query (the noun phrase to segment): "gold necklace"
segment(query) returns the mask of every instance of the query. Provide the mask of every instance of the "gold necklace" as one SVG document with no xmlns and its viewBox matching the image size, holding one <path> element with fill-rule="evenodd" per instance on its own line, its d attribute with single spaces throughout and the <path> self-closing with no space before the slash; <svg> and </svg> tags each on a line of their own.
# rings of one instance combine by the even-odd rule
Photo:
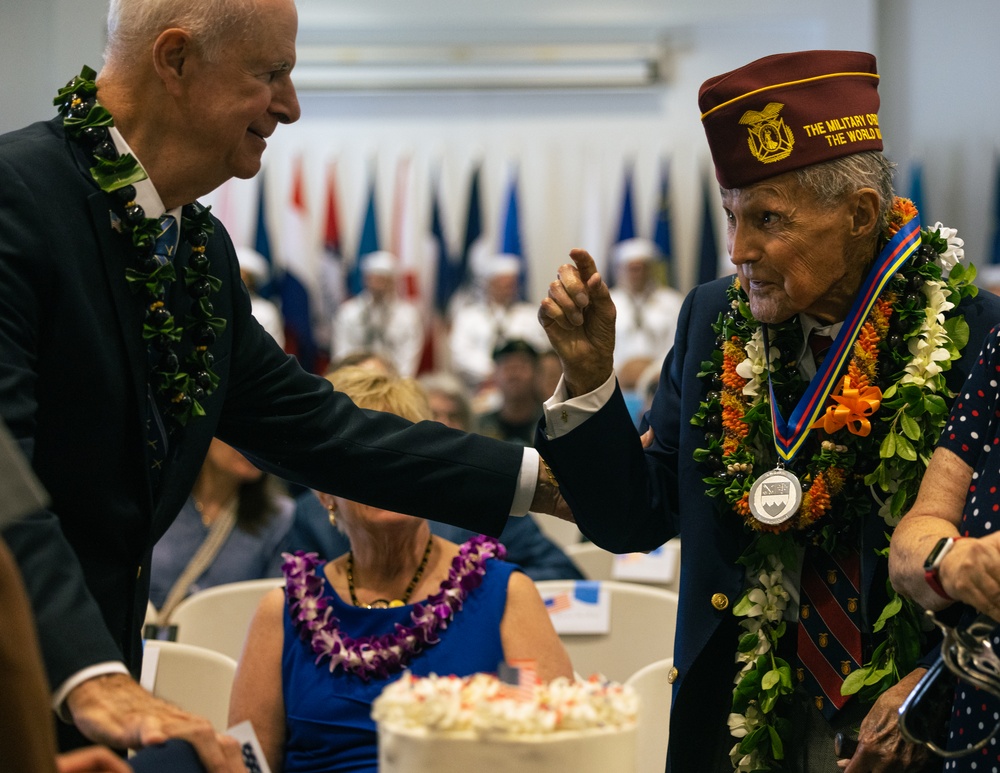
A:
<svg viewBox="0 0 1000 773">
<path fill-rule="evenodd" d="M 377 599 L 369 604 L 361 604 L 356 595 L 353 574 L 353 551 L 348 553 L 346 572 L 351 600 L 354 606 L 369 609 L 378 609 L 393 608 L 403 606 L 409 601 L 410 596 L 420 579 L 427 565 L 433 545 L 433 533 L 429 538 L 421 561 L 416 571 L 405 590 L 401 599 L 394 599 L 390 601 L 385 599 Z"/>
</svg>

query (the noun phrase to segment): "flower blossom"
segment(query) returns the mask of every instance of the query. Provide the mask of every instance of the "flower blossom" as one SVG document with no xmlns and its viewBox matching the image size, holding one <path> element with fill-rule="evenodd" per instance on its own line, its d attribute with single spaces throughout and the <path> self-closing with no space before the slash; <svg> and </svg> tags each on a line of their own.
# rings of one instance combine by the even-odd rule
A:
<svg viewBox="0 0 1000 773">
<path fill-rule="evenodd" d="M 758 397 L 761 385 L 768 369 L 767 359 L 764 350 L 762 329 L 758 328 L 747 342 L 746 347 L 746 358 L 736 366 L 736 374 L 748 381 L 742 391 L 745 396 Z M 773 364 L 780 356 L 777 348 L 772 346 L 770 350 L 770 358 Z"/>
<path fill-rule="evenodd" d="M 957 236 L 957 229 L 946 227 L 941 222 L 937 222 L 931 230 L 938 232 L 939 236 L 947 242 L 947 247 L 945 251 L 937 256 L 937 262 L 944 272 L 950 271 L 953 266 L 964 259 L 964 240 Z"/>
</svg>

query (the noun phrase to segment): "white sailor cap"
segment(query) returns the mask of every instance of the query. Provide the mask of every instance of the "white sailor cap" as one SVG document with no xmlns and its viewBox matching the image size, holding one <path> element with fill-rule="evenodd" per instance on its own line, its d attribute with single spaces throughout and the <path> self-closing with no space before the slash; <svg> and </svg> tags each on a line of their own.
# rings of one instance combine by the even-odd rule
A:
<svg viewBox="0 0 1000 773">
<path fill-rule="evenodd" d="M 654 242 L 648 239 L 636 237 L 621 241 L 614 246 L 614 256 L 615 264 L 619 266 L 635 261 L 650 261 L 662 258 L 662 252 Z"/>
<path fill-rule="evenodd" d="M 393 253 L 386 251 L 376 251 L 362 256 L 361 270 L 364 275 L 374 274 L 389 275 L 396 275 L 399 262 Z"/>
</svg>

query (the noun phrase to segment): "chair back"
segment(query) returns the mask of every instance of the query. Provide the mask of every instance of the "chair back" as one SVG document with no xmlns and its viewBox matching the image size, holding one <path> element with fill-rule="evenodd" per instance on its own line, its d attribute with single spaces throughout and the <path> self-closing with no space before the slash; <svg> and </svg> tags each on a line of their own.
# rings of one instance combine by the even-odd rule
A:
<svg viewBox="0 0 1000 773">
<path fill-rule="evenodd" d="M 218 732 L 225 731 L 228 726 L 228 714 L 231 689 L 237 666 L 236 661 L 225 655 L 201 647 L 169 641 L 147 640 L 144 647 L 144 660 L 142 683 L 153 695 L 176 705 L 182 709 L 207 718 Z"/>
<path fill-rule="evenodd" d="M 640 701 L 637 729 L 638 759 L 638 773 L 662 773 L 665 767 L 669 730 L 669 715 L 671 703 L 672 689 L 668 676 L 673 664 L 673 658 L 666 658 L 643 667 L 626 681 L 638 694 Z"/>
<path fill-rule="evenodd" d="M 672 656 L 678 601 L 676 592 L 641 584 L 610 581 L 602 581 L 599 587 L 608 593 L 610 605 L 610 625 L 607 633 L 560 633 L 560 638 L 567 650 L 575 671 L 584 678 L 599 672 L 612 681 L 623 682 L 645 665 Z M 566 580 L 537 581 L 536 585 L 544 600 L 575 594 L 576 582 Z M 552 606 L 548 605 L 558 632 L 561 627 Z"/>
<path fill-rule="evenodd" d="M 210 587 L 193 594 L 182 601 L 173 609 L 169 623 L 177 626 L 176 641 L 206 648 L 226 655 L 235 660 L 239 659 L 251 619 L 262 597 L 268 592 L 284 585 L 284 578 L 268 578 L 226 584 Z"/>
<path fill-rule="evenodd" d="M 672 569 L 670 573 L 661 577 L 652 576 L 640 579 L 619 576 L 619 570 L 616 570 L 616 555 L 592 543 L 579 543 L 566 546 L 563 550 L 577 566 L 586 578 L 592 580 L 613 580 L 625 582 L 637 582 L 678 592 L 679 584 L 680 550 L 680 540 L 675 538 L 664 544 L 661 550 L 668 554 Z M 622 575 L 626 570 L 620 568 Z"/>
</svg>

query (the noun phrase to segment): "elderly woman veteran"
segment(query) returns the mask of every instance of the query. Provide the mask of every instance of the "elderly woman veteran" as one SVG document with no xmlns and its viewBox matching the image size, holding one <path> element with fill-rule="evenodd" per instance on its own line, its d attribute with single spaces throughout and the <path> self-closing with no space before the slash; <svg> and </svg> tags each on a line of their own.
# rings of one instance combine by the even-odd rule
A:
<svg viewBox="0 0 1000 773">
<path fill-rule="evenodd" d="M 997 375 L 1000 370 L 999 326 L 988 335 L 980 357 L 954 403 L 951 414 L 921 484 L 917 500 L 894 531 L 889 558 L 890 574 L 894 587 L 926 609 L 938 611 L 956 604 L 964 611 L 959 626 L 967 625 L 978 611 L 1000 621 L 1000 556 L 997 514 L 1000 509 L 1000 454 L 1000 392 Z M 948 750 L 957 751 L 977 743 L 994 727 L 1000 700 L 984 691 L 960 683 L 956 688 L 948 737 Z M 1000 759 L 1000 741 L 994 736 L 981 752 L 947 763 L 946 771 L 995 770 Z M 1000 630 L 992 634 L 993 649 L 1000 647 Z"/>
<path fill-rule="evenodd" d="M 650 549 L 679 534 L 683 547 L 667 766 L 674 771 L 833 769 L 836 733 L 861 728 L 858 750 L 840 765 L 850 771 L 903 770 L 913 754 L 896 729 L 895 709 L 918 677 L 919 634 L 904 613 L 876 626 L 886 602 L 885 534 L 910 501 L 948 409 L 942 396 L 961 384 L 973 361 L 976 344 L 1000 316 L 998 299 L 975 297 L 963 267 L 953 268 L 962 244 L 942 225 L 922 229 L 912 204 L 894 198 L 879 126 L 875 57 L 859 52 L 809 51 L 769 56 L 705 82 L 698 97 L 728 224 L 727 247 L 737 275 L 700 285 L 687 296 L 651 409 L 645 416 L 646 450 L 633 428 L 612 370 L 615 309 L 589 254 L 575 249 L 543 301 L 538 315 L 563 363 L 565 379 L 547 405 L 536 446 L 554 471 L 580 528 L 594 543 L 618 552 Z"/>
<path fill-rule="evenodd" d="M 431 534 L 428 521 L 320 493 L 334 526 L 346 532 L 351 551 L 331 561 L 319 561 L 313 553 L 285 557 L 286 589 L 272 592 L 263 600 L 251 624 L 234 685 L 230 710 L 231 723 L 251 719 L 272 770 L 286 773 L 377 770 L 376 728 L 370 717 L 370 704 L 388 682 L 397 679 L 405 667 L 416 674 L 495 672 L 500 661 L 527 658 L 536 661 L 539 678 L 572 677 L 571 664 L 532 581 L 503 560 L 503 548 L 493 539 L 479 535 L 460 546 Z M 327 377 L 361 408 L 388 411 L 416 421 L 431 417 L 426 398 L 416 382 L 362 368 L 344 368 Z"/>
</svg>

